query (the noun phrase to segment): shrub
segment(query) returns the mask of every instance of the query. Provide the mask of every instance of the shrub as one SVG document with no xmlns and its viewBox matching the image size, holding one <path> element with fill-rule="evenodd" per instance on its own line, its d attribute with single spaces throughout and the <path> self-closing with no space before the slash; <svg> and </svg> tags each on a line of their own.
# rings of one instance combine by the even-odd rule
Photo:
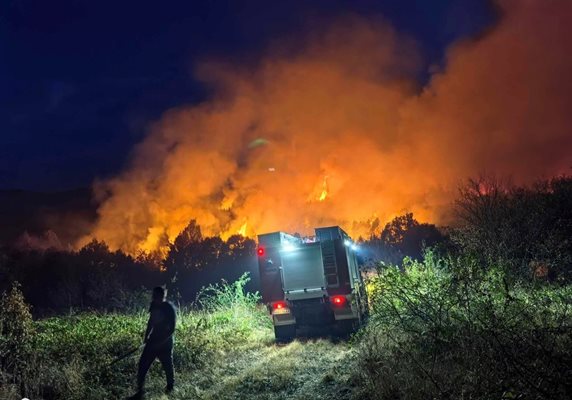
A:
<svg viewBox="0 0 572 400">
<path fill-rule="evenodd" d="M 361 376 L 368 397 L 383 399 L 469 398 L 476 399 L 505 398 L 567 398 L 571 393 L 565 382 L 570 382 L 572 367 L 572 319 L 570 315 L 572 299 L 572 288 L 532 284 L 527 285 L 512 283 L 504 271 L 498 268 L 483 270 L 475 259 L 468 257 L 443 260 L 429 254 L 424 263 L 405 260 L 404 272 L 394 267 L 382 268 L 370 282 L 372 314 L 371 322 L 364 333 L 359 347 Z"/>
<path fill-rule="evenodd" d="M 571 283 L 572 276 L 572 176 L 564 176 L 542 181 L 530 187 L 517 187 L 492 177 L 486 177 L 475 180 L 469 180 L 460 190 L 460 194 L 456 202 L 456 211 L 461 227 L 455 231 L 454 239 L 465 252 L 469 252 L 479 259 L 483 265 L 495 265 L 502 268 L 513 276 L 526 280 L 530 278 Z"/>
<path fill-rule="evenodd" d="M 205 311 L 209 317 L 207 321 L 213 327 L 217 326 L 221 329 L 220 333 L 225 341 L 238 342 L 249 336 L 257 334 L 259 328 L 265 326 L 270 327 L 270 322 L 266 314 L 258 303 L 260 299 L 260 294 L 247 292 L 245 288 L 250 279 L 246 272 L 239 279 L 232 283 L 224 281 L 218 284 L 210 285 L 202 289 L 197 296 L 195 304 Z"/>
<path fill-rule="evenodd" d="M 0 384 L 5 385 L 14 385 L 22 388 L 25 383 L 23 379 L 27 365 L 30 361 L 31 355 L 31 341 L 34 331 L 33 323 L 29 307 L 26 303 L 23 295 L 20 289 L 20 286 L 16 281 L 9 292 L 3 292 L 0 299 Z"/>
</svg>

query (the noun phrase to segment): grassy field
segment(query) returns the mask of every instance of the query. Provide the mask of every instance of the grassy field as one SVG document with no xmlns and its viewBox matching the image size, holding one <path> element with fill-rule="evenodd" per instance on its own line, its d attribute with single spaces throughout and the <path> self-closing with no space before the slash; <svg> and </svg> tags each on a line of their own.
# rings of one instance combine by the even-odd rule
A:
<svg viewBox="0 0 572 400">
<path fill-rule="evenodd" d="M 179 310 L 174 357 L 176 373 L 176 391 L 168 396 L 162 393 L 166 382 L 159 362 L 154 363 L 147 380 L 147 399 L 262 399 L 349 398 L 350 391 L 352 351 L 349 343 L 335 343 L 325 338 L 304 339 L 284 345 L 275 345 L 272 327 L 266 311 L 257 304 L 257 296 L 245 294 L 243 290 L 244 280 L 233 284 L 213 287 L 200 300 L 201 310 Z M 32 399 L 121 399 L 133 393 L 139 352 L 119 362 L 109 365 L 119 356 L 140 345 L 148 314 L 141 312 L 133 315 L 109 314 L 80 314 L 43 319 L 32 323 L 29 347 L 21 357 L 25 362 L 21 364 L 23 380 L 18 384 L 1 385 L 0 399 L 21 399 L 22 392 Z"/>
<path fill-rule="evenodd" d="M 235 399 L 244 398 L 267 399 L 304 399 L 311 395 L 315 398 L 343 398 L 348 391 L 346 383 L 350 375 L 347 365 L 353 355 L 348 343 L 334 343 L 327 339 L 309 339 L 276 346 L 271 328 L 265 319 L 264 310 L 254 310 L 251 321 L 237 325 L 245 316 L 245 310 L 236 309 L 231 312 L 218 313 L 180 312 L 174 359 L 177 375 L 177 391 L 168 396 L 161 394 L 165 385 L 163 372 L 158 361 L 153 365 L 147 381 L 148 399 Z M 138 357 L 138 353 L 109 367 L 110 362 L 139 343 L 147 315 L 82 315 L 49 319 L 38 322 L 37 348 L 43 349 L 38 360 L 40 374 L 27 383 L 37 385 L 40 398 L 84 398 L 88 399 L 123 398 L 132 392 Z"/>
</svg>

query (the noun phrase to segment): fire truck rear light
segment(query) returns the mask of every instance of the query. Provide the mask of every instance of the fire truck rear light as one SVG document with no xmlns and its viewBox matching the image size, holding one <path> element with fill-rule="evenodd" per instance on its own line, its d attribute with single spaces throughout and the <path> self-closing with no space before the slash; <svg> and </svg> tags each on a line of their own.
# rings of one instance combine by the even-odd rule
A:
<svg viewBox="0 0 572 400">
<path fill-rule="evenodd" d="M 259 256 L 263 256 L 265 253 L 265 251 L 263 247 L 259 247 L 257 250 L 258 257 Z"/>
<path fill-rule="evenodd" d="M 346 299 L 345 296 L 332 296 L 331 299 L 331 303 L 337 306 L 340 306 L 345 304 L 346 303 Z"/>
<path fill-rule="evenodd" d="M 279 310 L 288 308 L 286 302 L 282 301 L 279 301 L 272 303 L 272 308 L 275 310 Z"/>
</svg>

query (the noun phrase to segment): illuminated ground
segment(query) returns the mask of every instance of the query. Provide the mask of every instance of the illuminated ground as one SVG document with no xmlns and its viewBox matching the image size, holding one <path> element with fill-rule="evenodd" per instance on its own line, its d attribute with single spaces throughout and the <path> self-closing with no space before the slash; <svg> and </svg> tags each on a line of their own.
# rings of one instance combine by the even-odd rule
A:
<svg viewBox="0 0 572 400">
<path fill-rule="evenodd" d="M 159 395 L 164 382 L 157 377 L 148 383 L 148 398 L 155 399 L 292 399 L 348 399 L 351 394 L 350 365 L 349 361 L 352 356 L 350 345 L 346 343 L 334 343 L 326 339 L 310 339 L 298 340 L 285 345 L 276 345 L 270 341 L 240 353 L 227 354 L 226 361 L 213 368 L 207 377 L 203 371 L 178 376 L 178 388 L 172 396 Z"/>
</svg>

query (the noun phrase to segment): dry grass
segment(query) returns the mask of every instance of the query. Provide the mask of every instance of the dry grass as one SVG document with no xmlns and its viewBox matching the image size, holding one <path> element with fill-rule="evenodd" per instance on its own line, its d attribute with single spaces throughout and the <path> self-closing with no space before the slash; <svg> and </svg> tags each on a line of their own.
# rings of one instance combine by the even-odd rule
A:
<svg viewBox="0 0 572 400">
<path fill-rule="evenodd" d="M 212 365 L 206 370 L 202 369 L 190 372 L 184 371 L 179 374 L 177 390 L 167 398 L 174 400 L 181 399 L 258 399 L 262 400 L 289 399 L 349 399 L 351 395 L 351 369 L 353 353 L 348 343 L 334 343 L 326 339 L 295 341 L 286 345 L 275 345 L 269 331 L 266 339 L 248 347 L 242 347 L 220 354 L 220 361 Z M 149 383 L 149 399 L 164 400 L 167 396 L 159 394 L 163 386 L 162 375 L 158 370 Z"/>
</svg>

